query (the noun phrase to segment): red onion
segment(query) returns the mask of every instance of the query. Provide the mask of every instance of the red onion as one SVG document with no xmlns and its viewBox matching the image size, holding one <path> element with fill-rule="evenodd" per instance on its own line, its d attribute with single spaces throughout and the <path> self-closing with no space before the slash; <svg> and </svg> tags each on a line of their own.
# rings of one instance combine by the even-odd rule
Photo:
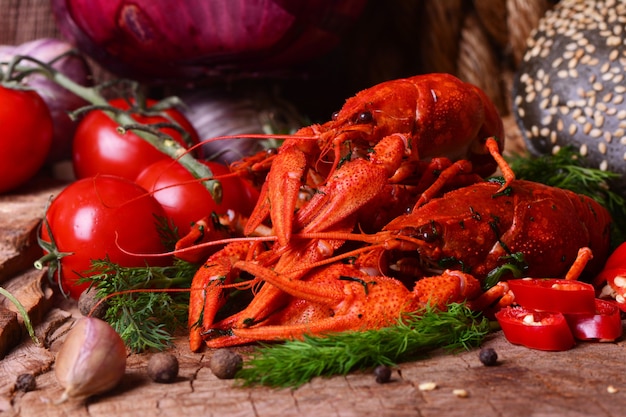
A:
<svg viewBox="0 0 626 417">
<path fill-rule="evenodd" d="M 187 79 L 219 74 L 235 70 L 255 71 L 278 68 L 304 62 L 326 52 L 338 43 L 341 36 L 360 14 L 367 0 L 183 0 L 173 3 L 169 0 L 52 0 L 51 4 L 60 30 L 63 36 L 110 71 L 120 76 L 141 80 L 182 78 Z"/>
<path fill-rule="evenodd" d="M 52 146 L 48 158 L 49 163 L 71 158 L 72 141 L 75 128 L 75 124 L 66 113 L 87 104 L 83 99 L 75 95 L 59 85 L 40 74 L 32 74 L 25 79 L 26 84 L 38 92 L 46 103 L 52 115 L 54 126 L 54 133 Z M 56 58 L 72 49 L 72 45 L 62 40 L 50 38 L 43 38 L 21 44 L 17 46 L 7 45 L 0 45 L 0 62 L 8 62 L 16 55 L 29 56 L 45 63 L 49 63 Z M 78 54 L 70 54 L 53 63 L 52 67 L 62 73 L 76 83 L 83 85 L 89 85 L 91 81 L 91 72 L 84 58 Z M 22 66 L 34 66 L 36 65 L 23 60 Z"/>
</svg>

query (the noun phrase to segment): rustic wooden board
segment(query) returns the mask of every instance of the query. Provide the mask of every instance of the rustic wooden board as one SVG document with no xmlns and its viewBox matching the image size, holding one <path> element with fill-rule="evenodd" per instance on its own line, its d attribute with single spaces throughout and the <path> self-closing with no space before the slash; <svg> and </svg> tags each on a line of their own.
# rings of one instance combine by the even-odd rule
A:
<svg viewBox="0 0 626 417">
<path fill-rule="evenodd" d="M 626 405 L 626 343 L 582 343 L 568 352 L 542 352 L 511 345 L 497 332 L 484 344 L 496 349 L 500 358 L 500 365 L 486 368 L 478 360 L 477 350 L 455 354 L 436 352 L 425 360 L 402 364 L 396 368 L 391 383 L 378 384 L 370 373 L 357 373 L 329 378 L 318 378 L 296 390 L 279 390 L 262 387 L 240 389 L 233 381 L 217 379 L 208 368 L 209 353 L 190 353 L 183 338 L 178 339 L 173 351 L 179 359 L 181 367 L 178 380 L 171 384 L 156 384 L 147 377 L 145 367 L 150 354 L 130 355 L 127 372 L 120 386 L 108 394 L 85 401 L 73 400 L 61 405 L 52 405 L 62 392 L 53 374 L 53 355 L 57 350 L 71 321 L 60 309 L 51 311 L 52 330 L 39 328 L 38 332 L 48 334 L 49 348 L 37 348 L 27 340 L 0 363 L 0 374 L 9 379 L 0 384 L 0 411 L 7 415 L 84 416 L 187 415 L 220 416 L 364 416 L 466 416 L 505 417 L 555 415 L 564 416 L 621 416 Z M 37 375 L 37 390 L 28 393 L 12 392 L 13 380 L 20 372 L 31 372 Z M 436 382 L 437 388 L 432 391 L 421 391 L 418 386 L 424 382 Z M 466 399 L 455 396 L 451 390 L 465 388 L 469 395 Z"/>
<path fill-rule="evenodd" d="M 45 178 L 38 178 L 27 186 L 13 193 L 0 194 L 0 283 L 14 275 L 31 267 L 33 262 L 41 255 L 41 250 L 36 242 L 36 231 L 45 210 L 46 203 L 50 197 L 59 193 L 65 184 Z"/>
<path fill-rule="evenodd" d="M 45 272 L 33 269 L 33 262 L 43 254 L 36 240 L 36 233 L 45 209 L 46 204 L 50 197 L 59 193 L 65 184 L 42 177 L 34 180 L 26 186 L 15 192 L 0 195 L 0 285 L 17 298 L 24 306 L 31 320 L 36 324 L 42 321 L 51 304 L 52 291 L 48 285 Z M 0 359 L 12 348 L 15 347 L 26 333 L 21 316 L 14 314 L 18 309 L 4 297 L 0 296 Z"/>
</svg>

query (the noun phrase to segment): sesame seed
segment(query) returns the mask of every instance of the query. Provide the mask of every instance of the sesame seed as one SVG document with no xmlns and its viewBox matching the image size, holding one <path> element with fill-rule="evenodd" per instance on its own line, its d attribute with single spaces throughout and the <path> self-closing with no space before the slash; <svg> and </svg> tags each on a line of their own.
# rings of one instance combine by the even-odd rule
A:
<svg viewBox="0 0 626 417">
<path fill-rule="evenodd" d="M 579 152 L 581 156 L 586 156 L 588 152 L 588 148 L 586 144 L 582 144 L 579 148 Z"/>
<path fill-rule="evenodd" d="M 600 112 L 595 112 L 594 115 L 595 122 L 595 126 L 599 128 L 603 126 L 605 118 L 604 117 Z"/>
<path fill-rule="evenodd" d="M 574 135 L 577 131 L 578 128 L 576 124 L 570 124 L 568 131 L 568 132 L 570 135 Z"/>
<path fill-rule="evenodd" d="M 603 159 L 599 165 L 599 169 L 603 171 L 607 171 L 608 167 L 608 161 Z"/>
<path fill-rule="evenodd" d="M 557 95 L 553 95 L 551 99 L 551 103 L 552 107 L 557 107 L 559 100 L 559 96 Z"/>
<path fill-rule="evenodd" d="M 583 125 L 583 130 L 584 134 L 589 134 L 592 129 L 592 124 L 588 122 Z"/>
<path fill-rule="evenodd" d="M 602 130 L 595 128 L 593 128 L 589 133 L 590 136 L 594 138 L 598 138 L 603 135 L 601 134 L 603 133 Z"/>
<path fill-rule="evenodd" d="M 620 45 L 622 41 L 620 36 L 609 36 L 606 41 L 607 46 L 616 46 Z"/>
<path fill-rule="evenodd" d="M 531 127 L 531 132 L 532 136 L 537 137 L 539 134 L 539 130 L 538 126 L 534 125 L 532 126 Z"/>
<path fill-rule="evenodd" d="M 598 149 L 600 153 L 604 155 L 607 151 L 607 147 L 606 143 L 602 142 L 601 141 L 598 145 Z"/>
</svg>

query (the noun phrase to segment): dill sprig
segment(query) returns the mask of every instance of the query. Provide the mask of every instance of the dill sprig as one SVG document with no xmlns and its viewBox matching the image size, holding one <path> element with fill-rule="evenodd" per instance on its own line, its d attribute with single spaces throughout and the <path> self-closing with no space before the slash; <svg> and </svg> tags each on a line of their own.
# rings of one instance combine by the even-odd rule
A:
<svg viewBox="0 0 626 417">
<path fill-rule="evenodd" d="M 328 334 L 322 337 L 306 336 L 301 340 L 288 341 L 282 344 L 270 345 L 266 344 L 255 350 L 236 376 L 243 386 L 260 385 L 284 388 L 290 387 L 296 388 L 318 376 L 345 375 L 354 370 L 370 368 L 379 365 L 392 366 L 400 362 L 417 359 L 429 351 L 437 348 L 454 349 L 469 349 L 479 345 L 489 331 L 489 321 L 463 304 L 454 303 L 450 305 L 446 311 L 439 311 L 429 307 L 407 315 L 393 326 L 375 330 L 341 332 Z"/>
<path fill-rule="evenodd" d="M 525 155 L 520 155 L 510 158 L 509 162 L 518 179 L 523 179 L 537 182 L 552 186 L 570 190 L 590 197 L 606 208 L 611 214 L 613 219 L 612 230 L 612 239 L 614 243 L 623 242 L 626 238 L 626 199 L 612 187 L 612 183 L 621 177 L 618 173 L 586 167 L 584 161 L 584 157 L 580 156 L 573 147 L 563 147 L 556 154 L 533 157 Z"/>
<path fill-rule="evenodd" d="M 135 352 L 140 352 L 150 348 L 161 350 L 169 346 L 173 338 L 172 333 L 186 322 L 189 302 L 189 293 L 185 291 L 158 291 L 160 290 L 189 288 L 197 266 L 177 259 L 172 266 L 123 267 L 106 259 L 93 261 L 90 272 L 96 272 L 88 278 L 97 292 L 97 298 L 107 298 L 108 307 L 105 319 L 119 334 L 129 348 Z"/>
</svg>

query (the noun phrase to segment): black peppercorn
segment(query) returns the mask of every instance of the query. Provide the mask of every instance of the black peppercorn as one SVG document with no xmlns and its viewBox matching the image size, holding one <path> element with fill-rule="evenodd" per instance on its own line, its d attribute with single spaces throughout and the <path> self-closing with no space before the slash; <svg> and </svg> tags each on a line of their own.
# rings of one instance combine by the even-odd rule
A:
<svg viewBox="0 0 626 417">
<path fill-rule="evenodd" d="M 497 364 L 498 356 L 496 352 L 493 348 L 484 348 L 480 350 L 479 355 L 479 359 L 483 365 L 488 366 L 493 366 Z"/>
<path fill-rule="evenodd" d="M 376 382 L 381 384 L 389 382 L 391 377 L 391 369 L 389 366 L 383 365 L 379 365 L 374 369 L 374 373 L 376 380 Z"/>
<path fill-rule="evenodd" d="M 210 359 L 209 366 L 214 375 L 220 379 L 233 379 L 238 371 L 242 368 L 243 360 L 239 354 L 228 349 L 217 349 L 212 355 Z"/>
<path fill-rule="evenodd" d="M 179 364 L 177 359 L 173 354 L 162 352 L 153 355 L 150 359 L 147 366 L 147 372 L 149 376 L 153 381 L 161 383 L 171 383 L 177 379 L 179 368 Z"/>
<path fill-rule="evenodd" d="M 24 373 L 19 375 L 16 379 L 15 385 L 15 389 L 23 392 L 27 392 L 35 390 L 36 386 L 36 380 L 33 374 L 28 373 Z"/>
</svg>

